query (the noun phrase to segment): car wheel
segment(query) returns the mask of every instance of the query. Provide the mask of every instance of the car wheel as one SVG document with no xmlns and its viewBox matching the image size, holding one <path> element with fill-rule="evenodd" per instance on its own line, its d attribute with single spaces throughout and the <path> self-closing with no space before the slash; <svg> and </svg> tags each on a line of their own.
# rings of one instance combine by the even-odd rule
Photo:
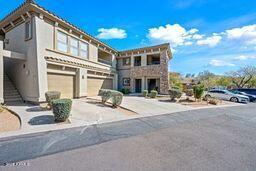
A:
<svg viewBox="0 0 256 171">
<path fill-rule="evenodd" d="M 233 96 L 230 100 L 231 102 L 235 102 L 235 103 L 239 102 L 238 98 L 234 97 Z"/>
<path fill-rule="evenodd" d="M 211 98 L 211 96 L 210 95 L 206 95 L 205 98 L 207 100 Z"/>
</svg>

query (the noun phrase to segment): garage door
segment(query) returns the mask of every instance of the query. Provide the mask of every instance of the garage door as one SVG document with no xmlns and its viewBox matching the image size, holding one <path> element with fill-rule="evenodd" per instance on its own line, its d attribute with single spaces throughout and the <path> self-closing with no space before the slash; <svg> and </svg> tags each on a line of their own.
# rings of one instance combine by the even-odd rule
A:
<svg viewBox="0 0 256 171">
<path fill-rule="evenodd" d="M 61 98 L 74 98 L 75 86 L 75 76 L 71 75 L 66 75 L 58 74 L 48 73 L 48 90 L 51 91 L 60 91 L 61 93 Z"/>
<path fill-rule="evenodd" d="M 113 79 L 96 78 L 88 77 L 87 80 L 87 88 L 88 96 L 97 96 L 100 89 L 113 89 Z"/>
</svg>

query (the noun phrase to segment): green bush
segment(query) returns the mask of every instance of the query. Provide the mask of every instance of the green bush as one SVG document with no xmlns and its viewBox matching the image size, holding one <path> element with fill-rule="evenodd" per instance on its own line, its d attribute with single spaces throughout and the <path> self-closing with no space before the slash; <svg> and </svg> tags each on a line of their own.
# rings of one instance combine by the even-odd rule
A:
<svg viewBox="0 0 256 171">
<path fill-rule="evenodd" d="M 203 95 L 204 91 L 204 85 L 195 85 L 193 88 L 194 93 L 194 97 L 197 99 L 201 99 Z"/>
<path fill-rule="evenodd" d="M 116 92 L 112 92 L 112 98 L 111 99 L 113 107 L 116 107 L 121 105 L 123 97 L 123 94 L 119 92 L 115 91 Z"/>
<path fill-rule="evenodd" d="M 124 94 L 130 94 L 130 89 L 128 88 L 124 88 L 119 92 L 122 92 Z"/>
<path fill-rule="evenodd" d="M 55 118 L 55 121 L 58 122 L 63 122 L 65 121 L 69 118 L 71 110 L 72 104 L 72 100 L 70 99 L 58 99 L 56 100 L 52 100 L 53 113 Z"/>
<path fill-rule="evenodd" d="M 108 100 L 112 99 L 111 100 L 113 107 L 116 107 L 121 105 L 123 97 L 123 94 L 120 92 L 114 90 L 102 89 L 99 92 L 99 96 L 101 96 L 103 104 L 104 102 L 105 104 Z"/>
<path fill-rule="evenodd" d="M 192 97 L 194 94 L 194 90 L 192 89 L 187 89 L 185 93 L 186 93 L 186 96 Z"/>
<path fill-rule="evenodd" d="M 158 94 L 158 92 L 154 90 L 153 89 L 150 93 L 150 98 L 156 98 Z"/>
<path fill-rule="evenodd" d="M 102 102 L 102 103 L 106 103 L 111 97 L 111 90 L 104 89 L 100 89 L 102 90 L 99 90 L 99 94 L 97 95 L 101 96 Z"/>
<path fill-rule="evenodd" d="M 147 97 L 148 95 L 148 90 L 143 90 L 142 94 L 144 96 L 142 97 Z"/>
<path fill-rule="evenodd" d="M 61 93 L 57 91 L 49 91 L 45 93 L 45 97 L 49 107 L 52 108 L 52 102 L 51 104 L 52 100 L 60 99 Z"/>
<path fill-rule="evenodd" d="M 172 86 L 171 89 L 176 89 L 180 90 L 181 88 L 178 86 Z"/>
<path fill-rule="evenodd" d="M 182 92 L 178 89 L 171 89 L 170 88 L 169 93 L 171 100 L 173 100 L 181 98 L 182 94 Z"/>
</svg>

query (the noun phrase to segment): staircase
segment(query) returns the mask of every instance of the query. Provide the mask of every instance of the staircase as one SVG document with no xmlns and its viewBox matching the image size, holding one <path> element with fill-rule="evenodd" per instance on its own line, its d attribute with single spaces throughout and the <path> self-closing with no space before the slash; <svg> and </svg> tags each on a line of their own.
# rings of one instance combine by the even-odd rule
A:
<svg viewBox="0 0 256 171">
<path fill-rule="evenodd" d="M 4 76 L 4 101 L 5 103 L 12 102 L 21 102 L 23 101 L 21 97 L 21 96 L 18 91 L 15 87 L 14 85 L 6 74 Z"/>
</svg>

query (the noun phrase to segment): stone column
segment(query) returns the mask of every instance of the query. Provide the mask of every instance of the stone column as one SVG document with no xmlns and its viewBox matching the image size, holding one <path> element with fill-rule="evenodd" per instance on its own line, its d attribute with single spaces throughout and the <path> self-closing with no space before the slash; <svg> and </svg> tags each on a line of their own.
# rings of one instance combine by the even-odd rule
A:
<svg viewBox="0 0 256 171">
<path fill-rule="evenodd" d="M 4 102 L 3 95 L 3 87 L 4 85 L 3 86 L 4 76 L 4 70 L 3 61 L 4 63 L 3 58 L 3 42 L 4 41 L 0 40 L 0 103 L 3 103 Z"/>
</svg>

